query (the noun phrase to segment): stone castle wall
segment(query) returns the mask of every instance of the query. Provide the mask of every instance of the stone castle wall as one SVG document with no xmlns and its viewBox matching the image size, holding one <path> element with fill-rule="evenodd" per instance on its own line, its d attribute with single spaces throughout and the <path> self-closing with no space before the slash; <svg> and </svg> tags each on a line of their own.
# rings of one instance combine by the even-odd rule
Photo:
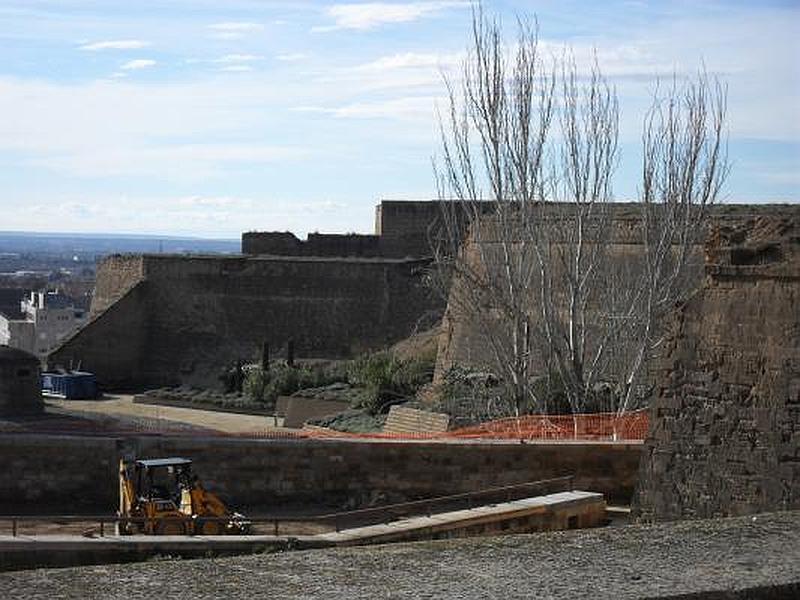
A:
<svg viewBox="0 0 800 600">
<path fill-rule="evenodd" d="M 65 367 L 91 371 L 97 375 L 99 383 L 107 388 L 136 388 L 145 382 L 145 369 L 149 347 L 151 326 L 148 320 L 150 303 L 148 282 L 140 280 L 101 312 L 93 312 L 89 322 L 56 350 L 48 356 L 48 368 Z M 112 256 L 107 267 L 102 263 L 98 274 L 103 268 L 114 269 L 119 260 Z"/>
<path fill-rule="evenodd" d="M 800 213 L 800 208 L 786 218 L 760 218 L 735 227 L 721 228 L 710 243 L 705 284 L 677 315 L 665 357 L 658 366 L 656 396 L 650 410 L 650 430 L 642 462 L 636 512 L 644 520 L 664 520 L 691 517 L 701 518 L 800 508 Z"/>
<path fill-rule="evenodd" d="M 491 368 L 494 362 L 494 356 L 482 330 L 480 320 L 472 313 L 474 302 L 467 302 L 467 306 L 460 306 L 458 299 L 453 297 L 458 291 L 457 282 L 450 292 L 451 297 L 444 317 L 436 368 L 436 378 L 439 382 L 448 369 L 457 364 L 478 367 Z M 612 205 L 612 224 L 610 254 L 613 258 L 609 268 L 617 269 L 619 281 L 623 281 L 641 267 L 641 249 L 639 209 L 635 204 L 622 203 Z M 709 222 L 709 231 L 719 228 L 743 227 L 759 218 L 775 215 L 779 218 L 794 218 L 800 211 L 800 207 L 789 205 L 721 205 L 712 207 Z M 703 277 L 703 246 L 698 245 L 690 262 L 690 272 L 699 286 Z M 493 244 L 497 246 L 497 236 L 487 227 L 481 234 L 481 243 L 485 248 L 485 255 L 491 257 Z M 535 346 L 531 351 L 532 368 L 536 370 L 543 368 L 544 361 L 539 356 L 539 351 Z M 589 346 L 593 342 L 590 323 Z M 535 315 L 538 309 L 534 306 L 530 314 Z M 501 257 L 499 249 L 495 249 L 496 256 Z M 499 257 L 497 265 L 502 265 Z M 554 211 L 560 208 L 555 204 Z"/>
<path fill-rule="evenodd" d="M 309 233 L 306 240 L 300 240 L 289 232 L 247 232 L 242 235 L 242 253 L 250 255 L 305 256 L 326 257 L 373 257 L 396 258 L 430 256 L 428 232 L 440 221 L 441 208 L 439 202 L 421 201 L 383 201 L 375 208 L 375 235 L 355 234 L 331 234 Z"/>
<path fill-rule="evenodd" d="M 372 349 L 384 347 L 412 334 L 419 319 L 437 308 L 437 303 L 422 283 L 425 261 L 402 260 L 257 257 L 187 256 L 158 254 L 133 257 L 110 256 L 98 269 L 98 287 L 102 290 L 101 301 L 116 296 L 113 282 L 120 281 L 123 291 L 130 281 L 118 275 L 121 265 L 126 272 L 133 272 L 141 265 L 141 280 L 48 357 L 51 366 L 81 363 L 83 368 L 96 373 L 102 385 L 118 385 L 127 371 L 129 381 L 139 386 L 183 383 L 214 385 L 222 367 L 238 360 L 257 360 L 264 341 L 268 342 L 276 356 L 292 338 L 298 358 L 347 358 Z"/>
<path fill-rule="evenodd" d="M 94 292 L 92 299 L 91 312 L 92 316 L 100 314 L 118 300 L 143 279 L 144 275 L 144 261 L 141 255 L 120 254 L 122 255 L 113 255 L 105 258 L 99 267 L 103 273 L 98 272 Z"/>
<path fill-rule="evenodd" d="M 380 257 L 386 254 L 385 249 L 381 244 L 380 236 L 355 234 L 329 234 L 309 233 L 306 240 L 301 240 L 289 232 L 247 232 L 242 235 L 242 253 L 250 255 L 267 255 L 317 257 Z"/>
</svg>

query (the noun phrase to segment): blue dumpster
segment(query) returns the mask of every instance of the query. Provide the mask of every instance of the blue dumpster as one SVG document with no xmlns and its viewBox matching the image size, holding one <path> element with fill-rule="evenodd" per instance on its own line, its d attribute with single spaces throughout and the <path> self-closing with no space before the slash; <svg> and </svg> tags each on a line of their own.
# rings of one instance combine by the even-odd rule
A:
<svg viewBox="0 0 800 600">
<path fill-rule="evenodd" d="M 42 372 L 42 390 L 46 393 L 68 399 L 93 399 L 97 397 L 97 385 L 95 375 L 91 373 L 78 371 L 66 372 L 68 373 L 48 372 Z"/>
</svg>

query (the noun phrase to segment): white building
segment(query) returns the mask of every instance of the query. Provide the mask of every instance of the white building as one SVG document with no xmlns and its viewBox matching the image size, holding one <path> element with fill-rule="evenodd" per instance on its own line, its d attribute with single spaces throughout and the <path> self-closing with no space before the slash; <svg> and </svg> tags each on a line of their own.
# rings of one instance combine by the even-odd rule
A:
<svg viewBox="0 0 800 600">
<path fill-rule="evenodd" d="M 84 324 L 87 318 L 86 310 L 76 307 L 70 298 L 58 292 L 31 292 L 29 297 L 21 301 L 19 313 L 0 313 L 0 345 L 7 345 L 24 350 L 36 355 L 41 359 Z"/>
</svg>

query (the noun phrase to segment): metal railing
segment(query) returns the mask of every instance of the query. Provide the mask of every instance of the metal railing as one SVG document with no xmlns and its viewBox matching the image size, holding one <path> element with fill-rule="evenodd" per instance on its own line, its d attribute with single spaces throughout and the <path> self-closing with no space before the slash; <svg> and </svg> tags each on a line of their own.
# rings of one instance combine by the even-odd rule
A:
<svg viewBox="0 0 800 600">
<path fill-rule="evenodd" d="M 574 475 L 559 477 L 490 488 L 419 500 L 341 512 L 302 516 L 272 515 L 241 518 L 245 522 L 253 524 L 270 524 L 273 535 L 280 536 L 281 524 L 323 524 L 338 532 L 342 530 L 343 526 L 350 527 L 386 523 L 401 518 L 413 516 L 429 516 L 446 510 L 471 509 L 477 506 L 502 502 L 507 502 L 529 496 L 532 491 L 537 490 L 541 493 L 553 493 L 559 491 L 569 491 L 573 489 Z M 12 537 L 18 537 L 20 524 L 33 523 L 65 524 L 76 523 L 99 524 L 99 537 L 105 537 L 106 525 L 144 524 L 149 519 L 138 517 L 124 517 L 113 515 L 0 515 L 0 523 L 10 523 Z M 203 517 L 197 517 L 201 522 L 226 524 L 232 521 L 230 517 Z M 160 523 L 176 523 L 185 525 L 187 519 L 172 517 L 159 518 Z"/>
</svg>

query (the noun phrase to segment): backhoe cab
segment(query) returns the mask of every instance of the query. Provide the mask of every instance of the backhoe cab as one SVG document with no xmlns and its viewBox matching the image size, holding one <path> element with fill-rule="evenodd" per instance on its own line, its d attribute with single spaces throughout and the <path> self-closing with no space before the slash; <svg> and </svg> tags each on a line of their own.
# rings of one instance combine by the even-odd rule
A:
<svg viewBox="0 0 800 600">
<path fill-rule="evenodd" d="M 118 529 L 120 534 L 179 535 L 208 535 L 245 534 L 249 532 L 250 524 L 243 515 L 229 511 L 223 502 L 214 494 L 205 490 L 192 472 L 192 461 L 185 458 L 164 458 L 146 460 L 120 461 L 119 478 L 120 497 L 119 516 L 131 520 L 120 522 Z"/>
</svg>

